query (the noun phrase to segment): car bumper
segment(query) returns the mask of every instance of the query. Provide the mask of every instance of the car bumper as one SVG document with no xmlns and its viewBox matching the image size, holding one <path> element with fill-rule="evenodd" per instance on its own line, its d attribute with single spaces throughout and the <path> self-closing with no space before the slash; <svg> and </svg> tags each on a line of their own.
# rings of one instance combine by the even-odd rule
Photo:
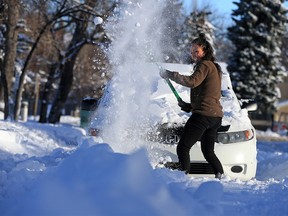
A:
<svg viewBox="0 0 288 216">
<path fill-rule="evenodd" d="M 257 153 L 256 144 L 256 140 L 252 138 L 252 140 L 244 142 L 228 144 L 215 143 L 215 153 L 219 159 L 222 165 L 224 170 L 224 174 L 228 176 L 232 179 L 237 179 L 245 181 L 249 180 L 255 177 L 256 175 L 257 161 L 256 157 Z M 190 152 L 191 168 L 189 174 L 193 176 L 210 177 L 215 177 L 211 166 L 207 162 L 203 156 L 201 151 L 201 147 L 199 141 L 191 148 Z M 166 145 L 164 143 L 166 152 L 168 151 L 171 158 L 173 162 L 179 162 L 176 154 L 176 145 Z"/>
</svg>

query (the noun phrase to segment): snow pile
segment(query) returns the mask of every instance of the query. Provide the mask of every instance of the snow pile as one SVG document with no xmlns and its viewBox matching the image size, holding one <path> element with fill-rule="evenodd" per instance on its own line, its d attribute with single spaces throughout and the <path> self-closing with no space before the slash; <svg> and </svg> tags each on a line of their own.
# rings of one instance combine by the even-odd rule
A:
<svg viewBox="0 0 288 216">
<path fill-rule="evenodd" d="M 20 215 L 48 215 L 144 215 L 237 215 L 287 215 L 288 171 L 286 167 L 288 159 L 288 143 L 257 142 L 258 153 L 257 158 L 259 162 L 256 179 L 245 182 L 238 180 L 201 178 L 193 178 L 181 172 L 151 166 L 153 158 L 161 158 L 161 152 L 158 152 L 157 145 L 135 139 L 129 142 L 125 137 L 129 127 L 137 134 L 155 122 L 177 122 L 181 118 L 168 110 L 176 110 L 177 102 L 172 94 L 165 94 L 168 85 L 148 68 L 152 65 L 141 64 L 140 59 L 153 60 L 161 59 L 161 54 L 157 52 L 157 45 L 160 39 L 159 15 L 163 6 L 163 1 L 146 0 L 136 4 L 129 3 L 123 11 L 123 21 L 111 20 L 110 33 L 115 37 L 110 52 L 116 78 L 110 84 L 108 93 L 103 99 L 103 104 L 99 107 L 101 122 L 105 128 L 100 138 L 86 137 L 84 130 L 74 125 L 62 123 L 58 125 L 40 124 L 32 121 L 25 123 L 0 122 L 0 208 L 1 216 Z M 230 102 L 234 96 L 225 91 L 227 122 L 237 119 Z M 189 97 L 184 87 L 176 86 L 184 100 Z M 102 20 L 94 20 L 96 25 Z M 150 98 L 154 98 L 154 103 L 150 103 Z M 111 102 L 108 108 L 105 103 Z M 69 117 L 64 119 L 70 123 Z M 150 32 L 156 33 L 151 37 Z M 235 127 L 241 127 L 242 123 Z"/>
<path fill-rule="evenodd" d="M 258 141 L 258 167 L 256 179 L 245 182 L 234 180 L 224 179 L 220 181 L 207 178 L 195 178 L 187 176 L 182 172 L 159 168 L 151 168 L 151 161 L 147 160 L 148 151 L 141 149 L 131 153 L 118 153 L 113 151 L 110 144 L 103 143 L 101 138 L 87 137 L 82 129 L 67 124 L 53 125 L 43 125 L 35 122 L 15 123 L 0 121 L 2 131 L 15 131 L 14 135 L 21 134 L 15 143 L 7 142 L 9 133 L 0 137 L 0 208 L 1 216 L 20 215 L 147 215 L 230 215 L 285 215 L 288 211 L 287 207 L 288 173 L 287 167 L 288 155 L 288 144 Z M 17 153 L 4 149 L 14 149 L 14 145 L 18 148 Z M 38 151 L 31 151 L 31 145 Z M 21 154 L 19 146 L 22 150 Z"/>
<path fill-rule="evenodd" d="M 181 188 L 168 185 L 159 179 L 151 166 L 144 149 L 128 155 L 114 152 L 108 144 L 101 143 L 101 139 L 85 137 L 83 133 L 76 133 L 78 128 L 63 126 L 46 126 L 41 128 L 41 124 L 34 123 L 20 124 L 3 122 L 7 126 L 12 126 L 17 134 L 23 134 L 17 143 L 5 143 L 6 138 L 1 136 L 0 147 L 21 145 L 23 154 L 1 150 L 0 195 L 0 207 L 1 215 L 132 215 L 163 215 L 172 214 L 183 215 L 200 214 L 207 215 L 221 213 L 221 208 L 217 207 L 224 189 L 220 183 L 216 182 L 201 186 L 198 192 L 193 196 Z M 46 146 L 50 139 L 61 141 L 62 148 L 55 144 L 48 152 Z M 69 134 L 73 134 L 78 146 L 77 150 L 70 149 L 70 139 Z M 25 152 L 29 152 L 30 146 L 37 146 L 40 150 L 28 156 Z M 204 195 L 208 190 L 211 196 L 207 199 Z M 205 204 L 210 205 L 211 209 L 206 209 Z M 34 134 L 28 131 L 34 127 Z M 30 136 L 29 143 L 24 137 Z M 59 129 L 61 133 L 52 134 Z M 41 135 L 46 133 L 47 137 Z M 179 172 L 178 175 L 185 175 Z M 213 193 L 217 193 L 212 197 Z"/>
<path fill-rule="evenodd" d="M 34 124 L 26 123 L 28 124 L 22 124 L 7 122 L 1 122 L 0 127 L 1 142 L 6 145 L 0 146 L 0 150 L 5 152 L 9 152 L 13 154 L 18 154 L 18 153 L 27 155 L 27 157 L 36 155 L 39 156 L 45 155 L 50 153 L 54 150 L 58 148 L 69 149 L 73 149 L 77 146 L 80 141 L 78 140 L 79 134 L 83 134 L 83 130 L 79 129 L 74 131 L 74 133 L 67 132 L 67 128 L 64 126 L 55 126 L 51 135 L 51 128 L 47 125 L 42 125 L 40 124 L 36 129 Z M 66 142 L 64 144 L 61 137 L 65 138 Z M 44 138 L 45 142 L 42 142 Z M 55 141 L 55 136 L 57 138 Z M 25 148 L 22 147 L 25 146 Z"/>
<path fill-rule="evenodd" d="M 286 135 L 282 135 L 278 133 L 271 131 L 271 129 L 267 129 L 266 131 L 257 131 L 257 136 L 260 140 L 277 141 L 288 141 L 288 136 Z"/>
<path fill-rule="evenodd" d="M 261 154 L 257 153 L 259 154 L 257 159 L 261 165 L 259 166 L 258 167 L 257 174 L 258 172 L 257 178 L 260 180 L 267 180 L 271 178 L 281 181 L 287 177 L 288 171 L 288 153 L 287 148 L 288 150 L 287 142 L 281 142 L 279 141 L 275 142 L 270 142 L 266 140 L 267 141 L 263 141 L 259 142 L 258 146 L 261 145 Z M 271 133 L 270 131 L 267 131 L 267 136 L 269 137 Z M 258 131 L 258 133 L 260 133 L 264 136 L 265 132 L 261 131 L 262 132 Z"/>
<path fill-rule="evenodd" d="M 248 116 L 248 113 L 246 109 L 241 109 L 240 105 L 237 98 L 235 94 L 232 90 L 232 85 L 231 80 L 229 74 L 227 70 L 227 66 L 225 63 L 221 63 L 220 65 L 222 69 L 222 84 L 221 89 L 222 93 L 221 104 L 223 108 L 224 114 L 222 121 L 222 125 L 231 125 L 230 130 L 233 131 L 240 131 L 247 128 L 250 128 L 251 122 Z"/>
</svg>

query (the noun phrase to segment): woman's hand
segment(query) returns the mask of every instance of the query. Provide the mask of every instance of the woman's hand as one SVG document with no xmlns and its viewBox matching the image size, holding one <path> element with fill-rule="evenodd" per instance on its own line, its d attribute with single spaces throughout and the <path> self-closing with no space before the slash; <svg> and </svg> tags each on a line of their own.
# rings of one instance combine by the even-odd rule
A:
<svg viewBox="0 0 288 216">
<path fill-rule="evenodd" d="M 163 69 L 161 70 L 160 70 L 159 74 L 161 78 L 166 79 L 168 79 L 172 77 L 174 72 L 172 72 L 168 70 Z"/>
<path fill-rule="evenodd" d="M 184 111 L 188 113 L 191 112 L 191 104 L 189 103 L 184 102 L 182 99 L 178 99 L 178 106 L 182 109 L 180 110 Z"/>
</svg>

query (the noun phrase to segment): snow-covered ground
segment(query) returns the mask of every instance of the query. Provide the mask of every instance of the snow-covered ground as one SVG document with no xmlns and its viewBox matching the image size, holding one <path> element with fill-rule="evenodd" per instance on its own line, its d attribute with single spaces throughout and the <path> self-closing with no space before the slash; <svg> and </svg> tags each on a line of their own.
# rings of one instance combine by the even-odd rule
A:
<svg viewBox="0 0 288 216">
<path fill-rule="evenodd" d="M 79 127 L 79 119 L 68 117 L 61 119 L 61 125 L 40 124 L 32 120 L 18 123 L 0 120 L 0 216 L 80 216 L 95 215 L 100 216 L 141 215 L 158 216 L 177 215 L 181 216 L 196 215 L 276 215 L 288 215 L 288 141 L 269 141 L 272 133 L 256 131 L 259 136 L 257 143 L 257 156 L 258 164 L 256 178 L 248 181 L 232 180 L 227 177 L 221 180 L 202 177 L 196 178 L 180 172 L 154 166 L 161 156 L 154 148 L 157 143 L 151 143 L 136 139 L 131 141 L 123 139 L 127 127 L 151 120 L 148 110 L 151 94 L 159 89 L 159 74 L 152 75 L 139 66 L 139 62 L 157 62 L 170 57 L 161 55 L 162 36 L 169 36 L 168 32 L 162 32 L 161 24 L 165 22 L 165 17 L 161 17 L 164 1 L 141 0 L 136 3 L 127 0 L 127 6 L 115 12 L 123 16 L 121 20 L 116 16 L 105 24 L 105 28 L 112 39 L 108 54 L 115 76 L 111 83 L 110 106 L 103 109 L 104 131 L 100 137 L 86 136 L 86 131 Z M 156 110 L 156 105 L 152 110 L 164 119 L 176 119 L 167 112 L 173 102 L 159 99 L 158 105 L 163 109 Z M 163 81 L 162 86 L 169 89 Z M 158 82 L 154 82 L 156 76 Z"/>
<path fill-rule="evenodd" d="M 0 208 L 1 216 L 20 215 L 141 215 L 264 215 L 288 215 L 288 142 L 268 141 L 272 134 L 275 138 L 277 135 L 270 132 L 257 131 L 262 139 L 257 142 L 258 156 L 258 166 L 256 178 L 249 181 L 230 180 L 226 178 L 219 180 L 201 177 L 197 178 L 185 175 L 181 172 L 162 168 L 153 168 L 149 159 L 149 148 L 140 148 L 130 153 L 120 153 L 113 151 L 110 145 L 102 142 L 101 138 L 85 136 L 85 131 L 77 126 L 80 120 L 70 117 L 62 118 L 62 123 L 58 125 L 41 124 L 31 121 L 24 123 L 17 123 L 0 121 Z"/>
</svg>

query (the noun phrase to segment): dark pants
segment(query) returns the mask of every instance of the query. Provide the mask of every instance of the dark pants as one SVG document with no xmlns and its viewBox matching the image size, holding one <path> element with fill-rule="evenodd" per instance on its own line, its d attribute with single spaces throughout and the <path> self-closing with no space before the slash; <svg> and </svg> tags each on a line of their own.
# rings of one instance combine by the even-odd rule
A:
<svg viewBox="0 0 288 216">
<path fill-rule="evenodd" d="M 222 117 L 209 117 L 198 114 L 192 114 L 185 125 L 183 133 L 177 146 L 177 153 L 181 169 L 187 173 L 189 173 L 190 167 L 190 157 L 189 153 L 191 148 L 197 141 L 201 141 L 201 150 L 207 162 L 211 165 L 213 170 L 215 174 L 219 173 L 224 174 L 223 168 L 219 160 L 215 154 L 214 149 L 214 145 L 216 138 L 217 130 L 221 125 Z"/>
</svg>

